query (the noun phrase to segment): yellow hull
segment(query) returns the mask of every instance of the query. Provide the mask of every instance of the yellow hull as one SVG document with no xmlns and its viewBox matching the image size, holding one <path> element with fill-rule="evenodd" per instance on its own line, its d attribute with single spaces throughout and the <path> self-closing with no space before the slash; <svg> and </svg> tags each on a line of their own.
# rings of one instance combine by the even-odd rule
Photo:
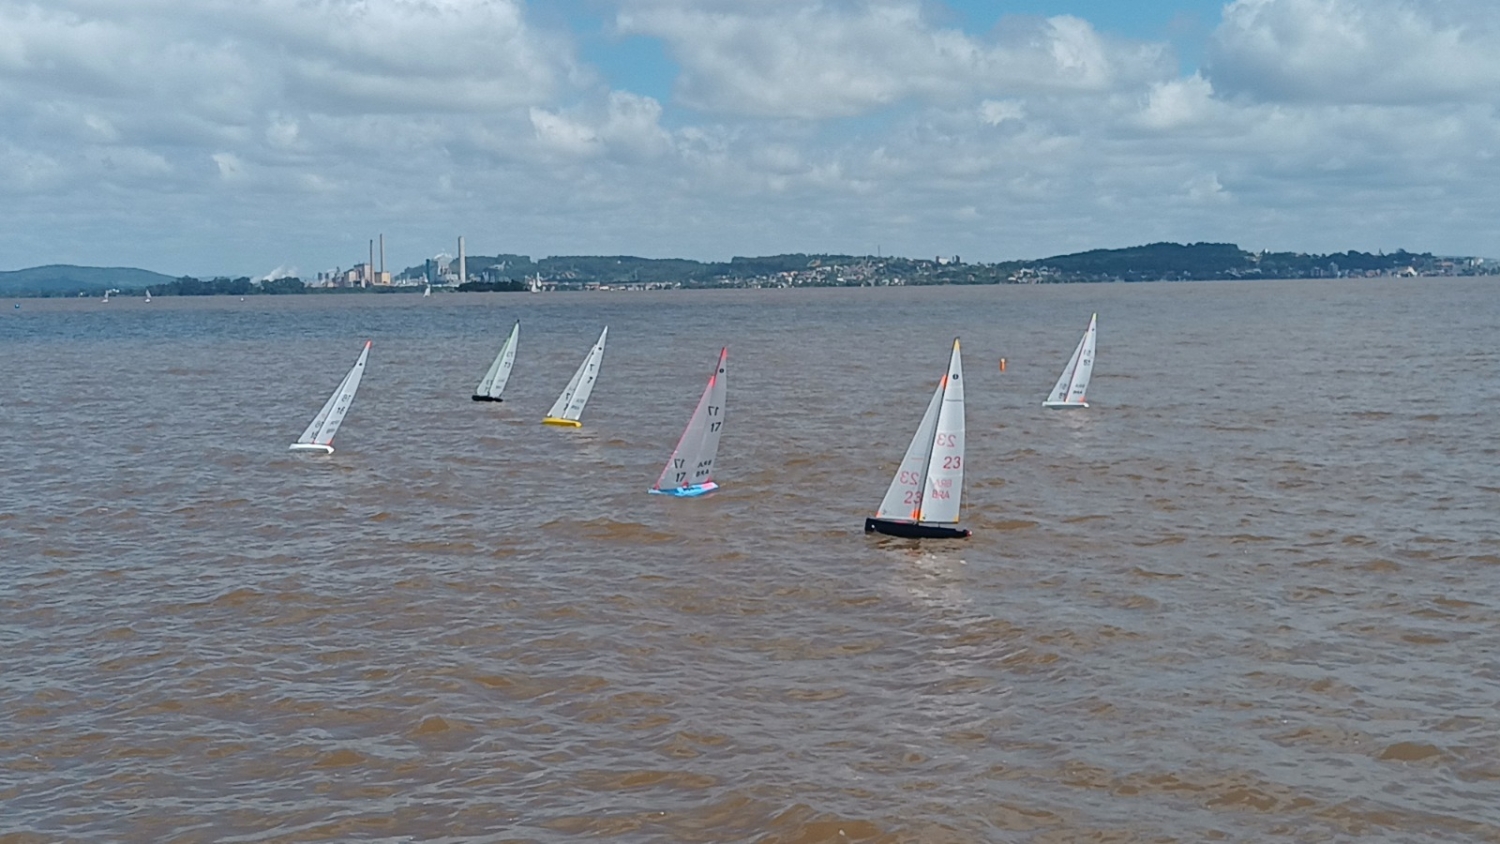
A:
<svg viewBox="0 0 1500 844">
<path fill-rule="evenodd" d="M 543 424 L 555 426 L 581 428 L 581 421 L 575 420 L 552 417 L 547 417 L 542 420 Z"/>
</svg>

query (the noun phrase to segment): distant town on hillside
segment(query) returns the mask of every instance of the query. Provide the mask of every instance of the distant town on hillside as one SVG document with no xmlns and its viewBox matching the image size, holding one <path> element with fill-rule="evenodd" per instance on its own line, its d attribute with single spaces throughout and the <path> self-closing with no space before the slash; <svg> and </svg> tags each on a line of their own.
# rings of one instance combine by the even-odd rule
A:
<svg viewBox="0 0 1500 844">
<path fill-rule="evenodd" d="M 926 258 L 805 254 L 734 258 L 726 262 L 610 256 L 557 256 L 534 260 L 522 254 L 439 256 L 393 274 L 369 261 L 302 279 L 294 276 L 174 277 L 138 269 L 53 265 L 0 273 L 0 295 L 57 297 L 111 294 L 164 296 L 457 291 L 549 291 L 886 286 L 965 284 L 1034 284 L 1214 280 L 1464 276 L 1500 274 L 1500 261 L 1474 257 L 1445 257 L 1402 251 L 1372 254 L 1354 251 L 1320 255 L 1285 252 L 1248 252 L 1233 244 L 1200 243 L 1190 244 L 1159 243 L 1121 249 L 1104 249 L 1040 259 L 968 264 L 958 256 Z"/>
</svg>

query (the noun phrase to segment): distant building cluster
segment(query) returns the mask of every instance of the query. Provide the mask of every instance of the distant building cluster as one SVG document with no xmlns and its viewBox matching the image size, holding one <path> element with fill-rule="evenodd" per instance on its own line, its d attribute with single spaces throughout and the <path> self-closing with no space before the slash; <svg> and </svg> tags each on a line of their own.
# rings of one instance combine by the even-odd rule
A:
<svg viewBox="0 0 1500 844">
<path fill-rule="evenodd" d="M 958 255 L 920 259 L 824 255 L 808 256 L 793 255 L 710 264 L 671 259 L 613 258 L 549 258 L 534 262 L 525 255 L 467 256 L 463 237 L 457 238 L 457 256 L 441 253 L 394 275 L 384 267 L 384 237 L 370 241 L 370 259 L 345 269 L 318 273 L 309 288 L 367 288 L 422 287 L 472 290 L 587 291 L 638 291 L 700 287 L 774 288 L 970 284 L 1031 284 L 1084 282 L 1277 278 L 1352 278 L 1487 275 L 1500 273 L 1500 264 L 1480 258 L 1445 258 L 1401 252 L 1375 255 L 1355 252 L 1320 256 L 1297 253 L 1244 252 L 1232 244 L 1158 244 L 1115 250 L 1098 250 L 1042 260 L 965 264 Z"/>
</svg>

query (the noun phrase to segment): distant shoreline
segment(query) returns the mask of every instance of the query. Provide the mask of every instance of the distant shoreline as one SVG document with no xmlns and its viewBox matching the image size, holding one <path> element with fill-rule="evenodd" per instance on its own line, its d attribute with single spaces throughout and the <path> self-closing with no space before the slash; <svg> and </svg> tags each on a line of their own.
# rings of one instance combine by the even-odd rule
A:
<svg viewBox="0 0 1500 844">
<path fill-rule="evenodd" d="M 1321 255 L 1245 251 L 1233 244 L 1198 243 L 1189 245 L 1161 243 L 1123 249 L 1097 250 L 1036 260 L 967 264 L 957 256 L 927 259 L 799 253 L 707 263 L 684 259 L 651 259 L 628 256 L 556 256 L 535 261 L 524 255 L 467 256 L 463 264 L 436 260 L 392 275 L 366 264 L 326 273 L 309 282 L 297 277 L 253 279 L 249 277 L 172 277 L 139 269 L 53 265 L 0 273 L 0 296 L 15 298 L 71 298 L 109 295 L 158 297 L 219 295 L 388 294 L 459 291 L 548 292 L 683 289 L 919 286 L 1349 278 L 1478 276 L 1500 274 L 1500 261 L 1475 257 L 1444 257 L 1404 251 L 1371 254 L 1354 251 Z"/>
</svg>

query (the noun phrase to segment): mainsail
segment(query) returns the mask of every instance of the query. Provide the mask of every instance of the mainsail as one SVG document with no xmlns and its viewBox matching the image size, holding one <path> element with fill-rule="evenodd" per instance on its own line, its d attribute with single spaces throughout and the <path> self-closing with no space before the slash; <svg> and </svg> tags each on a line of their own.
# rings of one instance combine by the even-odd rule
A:
<svg viewBox="0 0 1500 844">
<path fill-rule="evenodd" d="M 1094 363 L 1097 328 L 1097 314 L 1094 314 L 1083 336 L 1049 396 L 1043 403 L 1044 407 L 1056 409 L 1078 407 L 1087 407 L 1086 392 Z"/>
<path fill-rule="evenodd" d="M 547 424 L 562 425 L 576 427 L 580 426 L 579 419 L 594 387 L 602 360 L 608 330 L 606 326 L 562 393 L 555 402 L 543 422 Z"/>
<path fill-rule="evenodd" d="M 351 405 L 360 383 L 372 343 L 368 340 L 356 362 L 297 441 L 291 446 L 291 450 L 306 450 L 332 452 L 332 441 Z"/>
<path fill-rule="evenodd" d="M 518 319 L 507 339 L 488 370 L 476 389 L 472 398 L 477 401 L 502 401 L 501 396 L 510 376 L 514 362 L 519 329 Z"/>
<path fill-rule="evenodd" d="M 710 377 L 691 418 L 670 458 L 650 492 L 690 497 L 700 495 L 718 488 L 712 477 L 717 450 L 722 432 L 727 384 L 727 346 L 721 350 L 714 373 Z"/>
</svg>

